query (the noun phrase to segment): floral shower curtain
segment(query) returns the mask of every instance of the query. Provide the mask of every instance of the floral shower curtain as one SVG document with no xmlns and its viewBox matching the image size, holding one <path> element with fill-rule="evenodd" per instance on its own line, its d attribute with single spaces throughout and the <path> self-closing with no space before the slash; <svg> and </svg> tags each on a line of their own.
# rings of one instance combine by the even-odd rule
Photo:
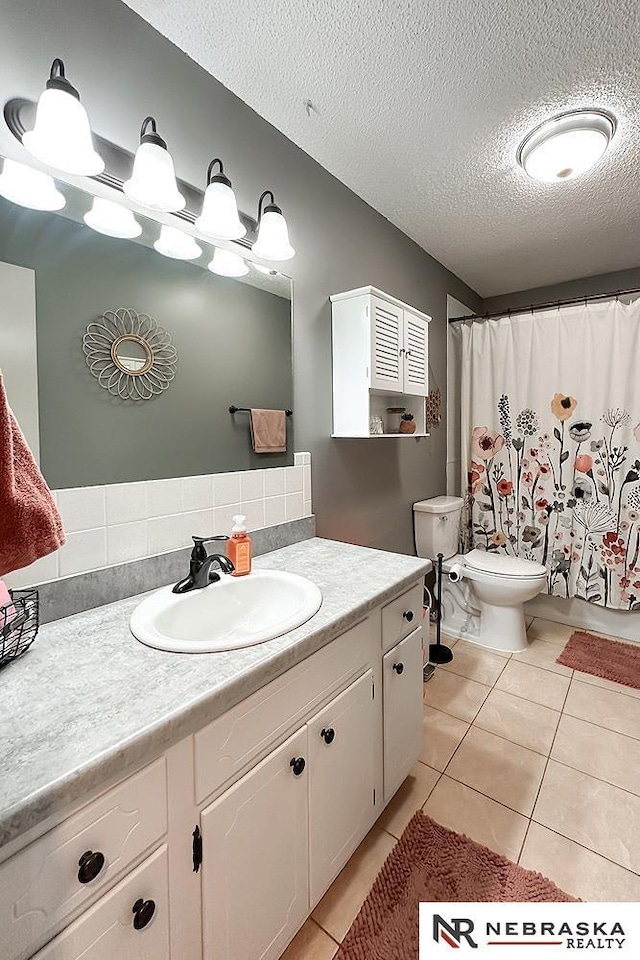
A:
<svg viewBox="0 0 640 960">
<path fill-rule="evenodd" d="M 640 609 L 640 300 L 630 304 L 613 301 L 464 325 L 462 332 L 462 460 L 468 494 L 468 545 L 541 562 L 547 569 L 548 593 L 563 597 L 577 597 L 602 606 L 625 610 Z"/>
</svg>

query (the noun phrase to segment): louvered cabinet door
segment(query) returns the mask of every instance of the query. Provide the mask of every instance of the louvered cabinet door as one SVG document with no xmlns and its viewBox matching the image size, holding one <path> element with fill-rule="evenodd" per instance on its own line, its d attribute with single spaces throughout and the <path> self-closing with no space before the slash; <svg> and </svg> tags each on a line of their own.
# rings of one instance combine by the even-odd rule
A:
<svg viewBox="0 0 640 960">
<path fill-rule="evenodd" d="M 371 364 L 371 388 L 393 392 L 403 392 L 403 309 L 372 296 L 370 302 L 371 338 L 372 353 Z"/>
<path fill-rule="evenodd" d="M 403 368 L 403 392 L 408 395 L 426 396 L 428 392 L 428 322 L 420 317 L 404 310 Z"/>
</svg>

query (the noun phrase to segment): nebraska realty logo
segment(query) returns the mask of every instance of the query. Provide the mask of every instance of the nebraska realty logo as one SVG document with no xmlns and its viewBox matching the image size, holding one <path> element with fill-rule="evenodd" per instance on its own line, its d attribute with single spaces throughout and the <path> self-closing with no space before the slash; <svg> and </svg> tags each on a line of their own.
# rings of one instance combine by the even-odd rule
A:
<svg viewBox="0 0 640 960">
<path fill-rule="evenodd" d="M 474 959 L 491 951 L 491 955 L 502 960 L 525 957 L 529 960 L 558 956 L 560 952 L 581 956 L 610 951 L 616 958 L 640 959 L 640 912 L 635 904 L 626 903 L 604 904 L 563 903 L 420 903 L 420 960 L 448 956 L 453 960 L 452 950 L 473 952 Z"/>
</svg>

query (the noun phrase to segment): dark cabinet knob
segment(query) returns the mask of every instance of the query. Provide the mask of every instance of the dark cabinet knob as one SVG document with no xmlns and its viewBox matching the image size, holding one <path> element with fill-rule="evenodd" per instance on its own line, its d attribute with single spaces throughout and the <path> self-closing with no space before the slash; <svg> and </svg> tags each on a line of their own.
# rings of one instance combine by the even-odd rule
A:
<svg viewBox="0 0 640 960">
<path fill-rule="evenodd" d="M 322 730 L 321 732 L 321 736 L 324 740 L 327 745 L 331 744 L 335 738 L 335 730 L 330 727 Z"/>
<path fill-rule="evenodd" d="M 133 924 L 135 930 L 143 930 L 151 921 L 155 913 L 156 907 L 154 900 L 148 900 L 138 899 L 133 906 L 132 911 L 134 915 Z"/>
<path fill-rule="evenodd" d="M 411 610 L 407 610 L 409 611 L 404 611 L 402 615 L 405 620 L 409 623 L 413 622 L 414 616 L 415 616 L 413 611 Z"/>
<path fill-rule="evenodd" d="M 400 662 L 393 665 L 393 670 L 399 675 L 403 674 L 404 668 L 404 663 Z"/>
<path fill-rule="evenodd" d="M 293 759 L 289 762 L 295 776 L 300 776 L 303 772 L 305 768 L 306 764 L 304 757 L 298 757 Z"/>
<path fill-rule="evenodd" d="M 78 862 L 79 865 L 78 876 L 79 883 L 86 884 L 94 880 L 99 874 L 103 868 L 105 863 L 105 856 L 100 852 L 87 851 L 81 857 Z"/>
</svg>

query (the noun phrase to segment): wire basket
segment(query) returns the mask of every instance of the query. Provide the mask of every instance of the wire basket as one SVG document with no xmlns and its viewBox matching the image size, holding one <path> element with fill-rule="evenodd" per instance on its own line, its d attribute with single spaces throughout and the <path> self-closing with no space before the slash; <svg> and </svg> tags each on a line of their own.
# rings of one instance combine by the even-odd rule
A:
<svg viewBox="0 0 640 960">
<path fill-rule="evenodd" d="M 37 590 L 10 590 L 12 602 L 0 607 L 0 669 L 26 652 L 36 637 L 39 626 L 39 597 Z"/>
</svg>

